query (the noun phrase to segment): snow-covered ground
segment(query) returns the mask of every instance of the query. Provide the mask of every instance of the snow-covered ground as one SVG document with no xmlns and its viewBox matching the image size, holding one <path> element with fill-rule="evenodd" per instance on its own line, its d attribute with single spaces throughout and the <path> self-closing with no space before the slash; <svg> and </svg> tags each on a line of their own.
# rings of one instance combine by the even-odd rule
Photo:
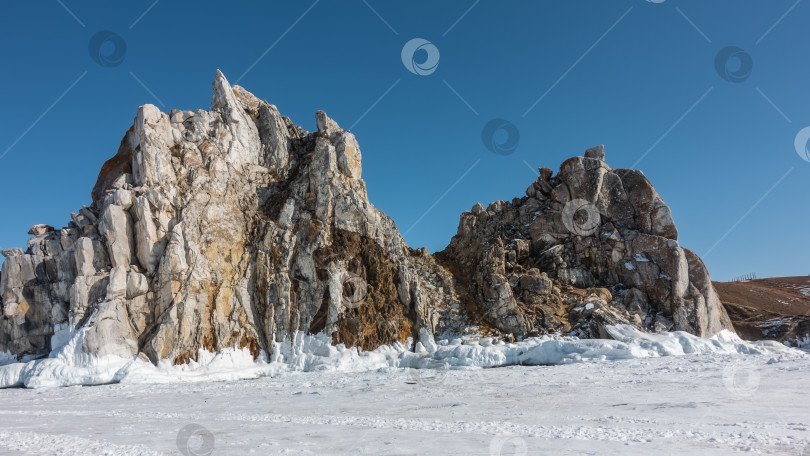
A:
<svg viewBox="0 0 810 456">
<path fill-rule="evenodd" d="M 200 381 L 223 377 L 229 369 L 222 359 L 219 372 L 212 366 L 182 373 L 168 369 L 149 371 L 141 365 L 119 383 L 99 386 L 0 390 L 0 454 L 364 454 L 387 455 L 445 454 L 469 455 L 622 454 L 767 454 L 810 455 L 810 358 L 803 352 L 769 344 L 746 344 L 728 337 L 704 343 L 682 333 L 648 336 L 619 331 L 613 335 L 625 341 L 588 341 L 536 340 L 522 344 L 453 344 L 417 347 L 417 354 L 392 349 L 360 356 L 354 351 L 330 351 L 311 339 L 296 350 L 287 346 L 287 357 L 254 369 L 266 377 L 226 382 Z M 431 370 L 389 366 L 404 364 L 439 367 Z M 471 363 L 504 366 L 487 368 L 464 366 Z M 166 383 L 148 384 L 149 374 Z M 563 363 L 547 366 L 531 365 L 542 361 Z"/>
<path fill-rule="evenodd" d="M 795 287 L 801 294 L 805 296 L 810 297 L 810 287 L 806 286 L 798 286 L 796 287 Z"/>
</svg>

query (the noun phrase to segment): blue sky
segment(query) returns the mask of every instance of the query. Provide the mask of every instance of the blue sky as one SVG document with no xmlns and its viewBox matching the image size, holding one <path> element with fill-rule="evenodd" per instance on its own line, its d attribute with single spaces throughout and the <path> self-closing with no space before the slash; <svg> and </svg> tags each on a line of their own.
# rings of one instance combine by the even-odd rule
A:
<svg viewBox="0 0 810 456">
<path fill-rule="evenodd" d="M 0 57 L 2 61 L 0 104 L 0 247 L 25 246 L 29 226 L 39 223 L 65 226 L 71 213 L 90 202 L 90 192 L 102 163 L 114 154 L 139 105 L 152 103 L 164 110 L 209 108 L 213 76 L 217 68 L 308 130 L 315 129 L 314 112 L 322 108 L 345 128 L 352 127 L 361 144 L 369 196 L 374 205 L 391 215 L 411 246 L 442 250 L 456 230 L 459 214 L 476 204 L 522 196 L 538 165 L 556 169 L 563 160 L 604 142 L 609 166 L 642 168 L 672 209 L 683 244 L 704 256 L 714 279 L 724 280 L 753 271 L 761 277 L 810 274 L 810 191 L 810 163 L 801 158 L 793 144 L 798 133 L 810 124 L 808 3 L 793 0 L 627 1 L 383 1 L 219 2 L 155 0 L 122 2 L 45 1 L 4 3 L 0 23 Z M 521 135 L 515 151 L 507 156 L 491 153 L 482 142 L 482 128 L 495 118 L 508 120 Z M 431 43 L 439 53 L 438 66 L 422 76 L 408 70 L 401 57 L 403 46 L 416 37 Z M 103 30 L 126 44 L 126 51 L 109 39 L 91 58 L 91 39 Z M 719 51 L 730 46 L 740 48 L 720 64 L 725 80 L 714 64 Z M 428 56 L 424 48 L 414 54 L 417 64 Z"/>
</svg>

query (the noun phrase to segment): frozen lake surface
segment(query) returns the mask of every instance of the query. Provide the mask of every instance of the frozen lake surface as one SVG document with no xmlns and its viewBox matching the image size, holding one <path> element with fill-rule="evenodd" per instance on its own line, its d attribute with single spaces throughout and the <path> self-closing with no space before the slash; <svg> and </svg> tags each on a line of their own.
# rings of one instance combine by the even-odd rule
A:
<svg viewBox="0 0 810 456">
<path fill-rule="evenodd" d="M 696 354 L 681 356 L 598 361 L 549 366 L 511 366 L 485 369 L 475 368 L 427 369 L 385 368 L 363 372 L 287 372 L 272 378 L 218 382 L 150 384 L 129 383 L 56 388 L 0 390 L 0 453 L 25 455 L 56 454 L 336 454 L 414 455 L 429 454 L 477 455 L 682 454 L 767 454 L 810 455 L 810 359 L 801 355 L 757 354 Z"/>
</svg>

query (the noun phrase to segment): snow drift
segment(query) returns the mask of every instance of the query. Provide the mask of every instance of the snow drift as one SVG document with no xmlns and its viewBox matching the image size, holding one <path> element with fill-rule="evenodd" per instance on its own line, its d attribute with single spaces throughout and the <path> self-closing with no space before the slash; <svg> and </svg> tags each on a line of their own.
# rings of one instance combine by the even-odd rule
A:
<svg viewBox="0 0 810 456">
<path fill-rule="evenodd" d="M 0 388 L 17 387 L 31 388 L 118 383 L 159 383 L 237 380 L 282 375 L 286 372 L 340 371 L 347 372 L 393 369 L 446 369 L 489 368 L 516 365 L 554 365 L 669 356 L 756 355 L 806 357 L 806 353 L 771 341 L 746 342 L 733 333 L 724 330 L 708 340 L 685 332 L 643 333 L 626 324 L 608 327 L 612 339 L 581 339 L 558 336 L 545 336 L 512 343 L 486 338 L 474 341 L 457 339 L 435 341 L 426 331 L 421 332 L 421 342 L 394 343 L 370 351 L 331 345 L 331 338 L 321 335 L 308 335 L 299 332 L 291 339 L 275 344 L 272 357 L 264 353 L 255 361 L 248 349 L 227 349 L 215 354 L 201 350 L 197 360 L 183 365 L 173 365 L 167 361 L 155 365 L 141 358 L 127 359 L 114 356 L 97 357 L 81 352 L 84 330 L 57 334 L 64 342 L 50 357 L 27 362 L 0 365 Z"/>
</svg>

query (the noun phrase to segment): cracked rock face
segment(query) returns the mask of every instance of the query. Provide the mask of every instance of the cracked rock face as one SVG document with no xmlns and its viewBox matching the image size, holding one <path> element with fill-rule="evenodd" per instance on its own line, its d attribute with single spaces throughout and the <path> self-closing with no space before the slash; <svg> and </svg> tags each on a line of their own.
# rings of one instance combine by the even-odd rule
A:
<svg viewBox="0 0 810 456">
<path fill-rule="evenodd" d="M 626 323 L 648 331 L 679 330 L 707 337 L 732 326 L 711 282 L 707 269 L 698 256 L 678 243 L 678 234 L 669 209 L 641 171 L 622 169 L 614 170 L 606 165 L 604 147 L 599 146 L 564 162 L 556 176 L 547 168 L 540 168 L 538 178 L 526 191 L 526 197 L 492 203 L 486 209 L 479 204 L 462 214 L 458 232 L 446 250 L 437 254 L 444 264 L 456 265 L 460 288 L 477 307 L 478 314 L 492 326 L 504 332 L 522 335 L 557 331 L 587 337 L 605 337 L 604 324 Z"/>
<path fill-rule="evenodd" d="M 626 322 L 648 330 L 679 329 L 706 336 L 731 326 L 700 258 L 677 244 L 677 233 L 668 208 L 640 171 L 610 170 L 599 147 L 564 163 L 557 177 L 545 168 L 523 199 L 476 207 L 462 215 L 459 230 L 446 250 L 436 255 L 408 247 L 391 219 L 369 203 L 362 175 L 360 148 L 354 136 L 320 111 L 316 115 L 317 131 L 308 133 L 280 114 L 276 107 L 229 83 L 217 72 L 211 110 L 161 112 L 153 105 L 142 106 L 114 157 L 104 163 L 92 193 L 92 204 L 77 211 L 68 226 L 58 230 L 46 225 L 33 226 L 27 250 L 7 249 L 0 279 L 0 350 L 18 355 L 47 356 L 56 328 L 84 329 L 83 351 L 90 354 L 189 362 L 202 349 L 246 348 L 256 356 L 298 331 L 329 334 L 334 342 L 369 349 L 428 333 L 491 333 L 513 338 L 559 330 L 594 338 L 604 334 L 604 325 Z"/>
</svg>

